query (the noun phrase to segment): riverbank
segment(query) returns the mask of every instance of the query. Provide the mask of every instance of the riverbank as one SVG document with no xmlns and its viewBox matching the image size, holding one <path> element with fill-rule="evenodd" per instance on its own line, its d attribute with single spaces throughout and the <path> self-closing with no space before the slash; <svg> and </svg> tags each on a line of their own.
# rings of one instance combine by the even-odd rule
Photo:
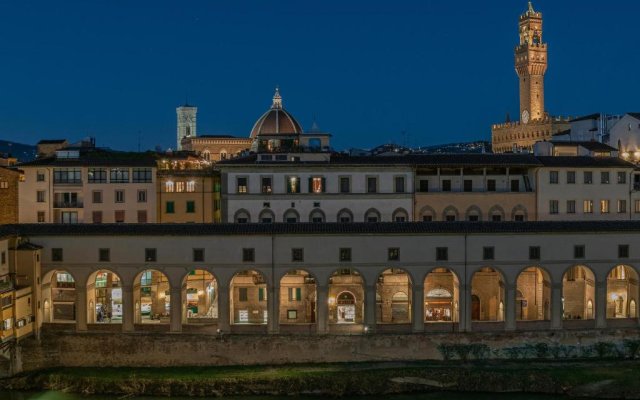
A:
<svg viewBox="0 0 640 400">
<path fill-rule="evenodd" d="M 572 397 L 640 399 L 640 363 L 632 361 L 592 361 L 560 362 L 490 361 L 478 363 L 442 362 L 382 362 L 263 366 L 152 368 L 59 368 L 27 373 L 0 381 L 0 388 L 15 390 L 54 390 L 85 394 L 103 394 L 123 396 L 190 396 L 305 395 L 339 396 L 374 395 L 444 391 L 504 393 L 513 392 L 565 395 Z"/>
</svg>

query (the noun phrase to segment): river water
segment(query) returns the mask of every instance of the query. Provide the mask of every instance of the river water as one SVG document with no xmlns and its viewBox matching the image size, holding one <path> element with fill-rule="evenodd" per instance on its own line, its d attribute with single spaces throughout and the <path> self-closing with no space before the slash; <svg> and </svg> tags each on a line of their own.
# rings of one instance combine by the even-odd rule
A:
<svg viewBox="0 0 640 400">
<path fill-rule="evenodd" d="M 566 400 L 566 398 L 555 396 L 550 396 L 519 394 L 494 394 L 430 393 L 421 395 L 415 394 L 407 395 L 355 397 L 341 398 L 344 400 Z M 132 400 L 159 400 L 167 398 L 149 397 L 142 397 L 98 396 L 84 396 L 59 392 L 49 391 L 32 393 L 24 392 L 0 391 L 0 400 L 117 400 L 121 399 Z M 290 400 L 295 397 L 269 397 L 264 396 L 248 397 L 242 397 L 228 397 L 225 399 L 234 400 Z M 316 397 L 296 397 L 294 399 L 315 400 L 323 399 L 317 395 Z M 198 398 L 202 400 L 222 400 L 222 398 Z M 172 400 L 184 400 L 187 398 L 169 398 Z"/>
</svg>

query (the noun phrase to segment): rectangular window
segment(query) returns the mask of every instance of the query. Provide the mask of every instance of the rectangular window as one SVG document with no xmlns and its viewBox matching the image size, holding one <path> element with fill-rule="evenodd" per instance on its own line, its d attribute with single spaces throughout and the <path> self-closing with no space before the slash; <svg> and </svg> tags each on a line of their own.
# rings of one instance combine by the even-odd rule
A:
<svg viewBox="0 0 640 400">
<path fill-rule="evenodd" d="M 301 301 L 302 299 L 301 292 L 301 288 L 288 288 L 288 300 L 291 302 L 297 301 Z"/>
<path fill-rule="evenodd" d="M 186 192 L 191 193 L 195 192 L 196 186 L 195 181 L 189 181 L 187 182 L 186 183 Z"/>
<path fill-rule="evenodd" d="M 472 192 L 473 190 L 473 181 L 471 180 L 464 180 L 464 192 Z"/>
<path fill-rule="evenodd" d="M 175 191 L 175 183 L 172 181 L 169 181 L 165 182 L 165 192 L 170 193 L 176 192 Z"/>
<path fill-rule="evenodd" d="M 325 191 L 325 178 L 323 177 L 310 177 L 309 180 L 309 193 L 324 193 Z"/>
<path fill-rule="evenodd" d="M 45 221 L 45 212 L 43 211 L 38 211 L 37 214 L 37 222 L 42 223 L 46 222 Z"/>
<path fill-rule="evenodd" d="M 350 178 L 348 177 L 340 177 L 340 193 L 350 193 L 351 189 L 350 188 Z"/>
<path fill-rule="evenodd" d="M 104 168 L 89 168 L 88 173 L 88 183 L 107 183 L 107 170 Z"/>
<path fill-rule="evenodd" d="M 4 252 L 1 252 L 0 257 L 0 264 L 5 265 L 6 263 L 6 252 L 2 251 Z"/>
<path fill-rule="evenodd" d="M 150 168 L 133 168 L 132 175 L 132 181 L 135 183 L 152 183 L 152 169 Z"/>
<path fill-rule="evenodd" d="M 568 200 L 566 206 L 567 204 L 567 214 L 575 214 L 576 212 L 576 201 L 574 200 Z"/>
<path fill-rule="evenodd" d="M 608 214 L 610 211 L 610 201 L 608 200 L 601 200 L 600 203 L 600 213 L 603 214 Z"/>
<path fill-rule="evenodd" d="M 287 182 L 287 193 L 292 194 L 296 193 L 300 193 L 300 178 L 296 176 L 290 176 L 286 178 Z"/>
<path fill-rule="evenodd" d="M 271 194 L 272 192 L 272 178 L 270 177 L 262 177 L 261 180 L 261 193 L 266 194 Z"/>
<path fill-rule="evenodd" d="M 559 212 L 559 204 L 558 200 L 550 200 L 549 203 L 549 213 L 552 214 L 558 214 Z"/>
<path fill-rule="evenodd" d="M 53 173 L 54 175 L 54 184 L 82 184 L 81 169 L 79 168 L 55 168 Z"/>
<path fill-rule="evenodd" d="M 37 171 L 37 182 L 44 182 L 45 180 L 45 173 L 42 171 Z"/>
<path fill-rule="evenodd" d="M 42 203 L 46 202 L 45 201 L 45 191 L 37 191 L 37 202 Z"/>
<path fill-rule="evenodd" d="M 239 301 L 243 302 L 247 302 L 248 300 L 248 288 L 244 287 L 242 287 L 238 289 L 238 295 Z"/>
<path fill-rule="evenodd" d="M 342 262 L 350 262 L 351 260 L 351 248 L 340 248 L 339 251 L 339 261 Z"/>
<path fill-rule="evenodd" d="M 574 248 L 574 258 L 577 259 L 584 259 L 585 257 L 585 246 L 583 245 L 575 245 Z"/>
<path fill-rule="evenodd" d="M 576 172 L 574 171 L 567 171 L 566 176 L 567 180 L 567 184 L 575 184 L 576 182 Z"/>
<path fill-rule="evenodd" d="M 116 223 L 124 223 L 125 221 L 125 210 L 116 210 L 114 213 L 114 219 Z"/>
<path fill-rule="evenodd" d="M 184 181 L 179 181 L 175 183 L 176 191 L 176 192 L 181 193 L 186 191 L 186 185 Z"/>
<path fill-rule="evenodd" d="M 491 192 L 495 192 L 496 190 L 496 180 L 494 179 L 491 179 L 487 180 L 487 191 Z"/>
<path fill-rule="evenodd" d="M 92 194 L 92 200 L 94 204 L 99 204 L 103 202 L 103 200 L 102 191 L 93 191 Z"/>
<path fill-rule="evenodd" d="M 590 171 L 584 171 L 583 175 L 584 183 L 585 184 L 592 184 L 593 182 L 593 173 Z"/>
<path fill-rule="evenodd" d="M 205 250 L 201 248 L 194 248 L 193 251 L 193 262 L 204 262 L 205 260 Z"/>
<path fill-rule="evenodd" d="M 110 183 L 129 183 L 129 169 L 127 168 L 112 168 L 110 171 Z"/>
<path fill-rule="evenodd" d="M 395 177 L 394 182 L 395 180 L 395 192 L 398 193 L 404 193 L 405 191 L 405 177 L 401 176 L 397 176 L 399 177 Z"/>
<path fill-rule="evenodd" d="M 167 214 L 171 214 L 175 213 L 175 202 L 173 201 L 167 201 L 165 204 L 165 211 Z"/>
<path fill-rule="evenodd" d="M 447 261 L 448 259 L 448 247 L 437 247 L 436 250 L 436 261 Z"/>
<path fill-rule="evenodd" d="M 399 261 L 400 257 L 400 249 L 398 248 L 388 248 L 388 261 Z"/>
<path fill-rule="evenodd" d="M 0 189 L 8 189 L 9 186 L 9 182 L 5 181 L 0 181 Z"/>
<path fill-rule="evenodd" d="M 99 251 L 99 261 L 102 262 L 109 262 L 110 260 L 110 249 L 106 248 L 100 248 Z"/>
<path fill-rule="evenodd" d="M 620 213 L 626 213 L 627 204 L 626 200 L 618 200 L 617 203 L 617 212 Z"/>
<path fill-rule="evenodd" d="M 620 184 L 626 184 L 626 173 L 624 172 L 617 172 L 617 183 Z"/>
<path fill-rule="evenodd" d="M 186 204 L 186 213 L 195 213 L 195 201 L 187 201 Z"/>
<path fill-rule="evenodd" d="M 137 193 L 137 199 L 138 203 L 146 203 L 147 201 L 147 191 L 145 190 L 138 190 Z"/>
<path fill-rule="evenodd" d="M 157 249 L 153 248 L 146 248 L 145 251 L 145 261 L 148 262 L 156 262 L 157 260 Z"/>
<path fill-rule="evenodd" d="M 258 300 L 261 302 L 263 302 L 267 300 L 266 292 L 266 288 L 262 287 L 261 287 L 259 288 L 258 289 Z"/>
<path fill-rule="evenodd" d="M 297 310 L 287 310 L 287 319 L 290 320 L 296 320 L 297 318 Z"/>
<path fill-rule="evenodd" d="M 610 175 L 608 171 L 603 171 L 600 173 L 601 179 L 601 184 L 609 184 L 610 182 Z"/>
<path fill-rule="evenodd" d="M 103 216 L 102 211 L 93 211 L 92 214 L 92 222 L 95 223 L 102 223 L 103 221 Z"/>
<path fill-rule="evenodd" d="M 483 247 L 483 260 L 494 260 L 494 247 Z"/>
<path fill-rule="evenodd" d="M 584 200 L 583 203 L 583 213 L 588 214 L 593 213 L 593 201 L 591 200 Z"/>
<path fill-rule="evenodd" d="M 377 177 L 367 177 L 367 193 L 375 193 L 378 191 L 377 182 Z"/>
<path fill-rule="evenodd" d="M 236 181 L 237 190 L 235 191 L 238 193 L 248 193 L 248 178 L 246 177 L 238 177 Z"/>
<path fill-rule="evenodd" d="M 293 248 L 291 252 L 292 256 L 292 262 L 303 262 L 304 260 L 304 252 L 302 248 Z"/>
<path fill-rule="evenodd" d="M 138 210 L 137 213 L 137 222 L 140 223 L 147 223 L 147 211 L 145 210 Z"/>
<path fill-rule="evenodd" d="M 640 200 L 635 200 L 634 203 L 634 213 L 640 213 Z"/>
<path fill-rule="evenodd" d="M 516 179 L 517 180 L 511 180 L 511 192 L 520 192 L 520 181 Z"/>
<path fill-rule="evenodd" d="M 442 191 L 445 192 L 451 192 L 451 180 L 450 180 L 447 179 L 442 181 Z"/>
<path fill-rule="evenodd" d="M 254 262 L 255 260 L 255 249 L 253 248 L 243 248 L 242 251 L 242 261 L 245 262 Z"/>
<path fill-rule="evenodd" d="M 629 245 L 618 245 L 618 258 L 629 258 Z"/>
<path fill-rule="evenodd" d="M 115 199 L 115 203 L 124 203 L 125 199 L 125 194 L 124 190 L 116 190 L 115 193 L 114 197 Z"/>
<path fill-rule="evenodd" d="M 51 251 L 51 260 L 54 262 L 62 262 L 63 260 L 63 249 L 61 248 L 52 248 Z"/>
<path fill-rule="evenodd" d="M 419 192 L 421 192 L 425 193 L 429 192 L 429 181 L 425 179 L 421 179 L 419 182 Z"/>
<path fill-rule="evenodd" d="M 549 174 L 549 180 L 550 184 L 558 184 L 559 182 L 559 172 L 557 171 L 550 171 Z"/>
<path fill-rule="evenodd" d="M 541 248 L 538 246 L 530 246 L 529 249 L 529 259 L 532 260 L 540 260 L 541 258 Z"/>
</svg>

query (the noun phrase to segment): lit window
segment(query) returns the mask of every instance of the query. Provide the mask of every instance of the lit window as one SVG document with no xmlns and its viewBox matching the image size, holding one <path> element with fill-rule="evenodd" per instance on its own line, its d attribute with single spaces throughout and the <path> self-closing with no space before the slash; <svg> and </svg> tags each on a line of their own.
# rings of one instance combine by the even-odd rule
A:
<svg viewBox="0 0 640 400">
<path fill-rule="evenodd" d="M 593 201 L 591 200 L 584 200 L 583 203 L 583 212 L 586 213 L 593 213 Z"/>
<path fill-rule="evenodd" d="M 609 204 L 610 204 L 609 200 L 601 200 L 600 203 L 600 213 L 603 214 L 609 213 Z"/>
<path fill-rule="evenodd" d="M 181 193 L 181 192 L 185 192 L 185 182 L 176 182 L 176 192 Z"/>
<path fill-rule="evenodd" d="M 170 193 L 174 192 L 175 190 L 175 186 L 174 182 L 170 181 L 167 181 L 165 184 L 165 192 Z"/>
<path fill-rule="evenodd" d="M 189 192 L 195 192 L 195 181 L 190 181 L 186 183 L 186 191 Z"/>
<path fill-rule="evenodd" d="M 315 193 L 320 193 L 324 192 L 324 178 L 320 177 L 312 177 L 311 179 L 310 177 L 311 188 L 310 192 Z"/>
</svg>

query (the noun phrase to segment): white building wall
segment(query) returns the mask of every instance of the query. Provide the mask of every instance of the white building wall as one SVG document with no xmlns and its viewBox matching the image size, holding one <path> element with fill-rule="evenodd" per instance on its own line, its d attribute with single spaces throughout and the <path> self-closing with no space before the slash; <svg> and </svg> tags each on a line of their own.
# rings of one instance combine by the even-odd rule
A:
<svg viewBox="0 0 640 400">
<path fill-rule="evenodd" d="M 640 161 L 640 119 L 627 114 L 610 130 L 610 138 L 609 145 L 616 148 L 620 145 L 620 155 L 624 158 L 634 162 Z"/>
</svg>

